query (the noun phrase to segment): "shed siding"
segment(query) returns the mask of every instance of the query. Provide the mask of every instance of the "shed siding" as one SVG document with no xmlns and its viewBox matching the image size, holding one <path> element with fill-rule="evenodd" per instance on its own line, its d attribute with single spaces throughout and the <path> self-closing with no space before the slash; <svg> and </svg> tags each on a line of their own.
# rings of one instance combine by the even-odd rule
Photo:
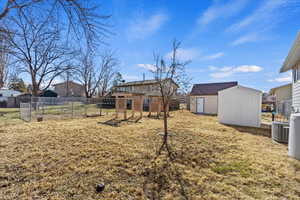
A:
<svg viewBox="0 0 300 200">
<path fill-rule="evenodd" d="M 218 118 L 219 122 L 225 124 L 242 126 L 257 127 L 261 127 L 261 113 L 262 93 L 252 90 L 241 87 L 236 87 L 228 89 L 219 92 L 218 113 Z"/>
<path fill-rule="evenodd" d="M 292 100 L 293 98 L 292 102 L 293 100 L 293 106 L 296 112 L 300 112 L 300 82 L 298 81 L 295 83 L 293 83 L 293 96 Z"/>
<path fill-rule="evenodd" d="M 218 110 L 218 96 L 216 95 L 205 95 L 201 96 L 190 96 L 190 111 L 196 113 L 197 111 L 197 103 L 196 101 L 197 97 L 205 98 L 204 99 L 204 113 L 207 114 L 217 114 Z"/>
</svg>

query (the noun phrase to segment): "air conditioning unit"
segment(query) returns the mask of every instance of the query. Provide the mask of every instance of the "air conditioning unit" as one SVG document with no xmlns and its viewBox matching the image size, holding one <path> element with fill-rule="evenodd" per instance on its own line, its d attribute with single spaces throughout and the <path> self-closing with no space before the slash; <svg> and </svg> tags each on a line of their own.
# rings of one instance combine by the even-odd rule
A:
<svg viewBox="0 0 300 200">
<path fill-rule="evenodd" d="M 289 135 L 289 123 L 285 122 L 272 122 L 272 139 L 277 142 L 282 143 L 288 143 Z"/>
<path fill-rule="evenodd" d="M 290 134 L 288 148 L 288 155 L 296 159 L 300 160 L 300 113 L 294 113 L 296 114 L 292 114 L 290 120 Z"/>
</svg>

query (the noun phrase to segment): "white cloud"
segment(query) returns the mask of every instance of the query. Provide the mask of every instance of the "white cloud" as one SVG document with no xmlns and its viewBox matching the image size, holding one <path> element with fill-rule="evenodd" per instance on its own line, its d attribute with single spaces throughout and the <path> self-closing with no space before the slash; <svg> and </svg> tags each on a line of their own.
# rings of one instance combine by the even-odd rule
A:
<svg viewBox="0 0 300 200">
<path fill-rule="evenodd" d="M 236 23 L 233 24 L 225 31 L 230 32 L 246 32 L 230 44 L 234 46 L 250 42 L 253 42 L 264 39 L 269 39 L 272 34 L 271 30 L 273 29 L 281 23 L 288 20 L 288 18 L 293 19 L 292 16 L 299 10 L 300 0 L 260 0 L 258 8 L 254 9 L 252 13 Z M 265 35 L 263 39 L 262 35 Z"/>
<path fill-rule="evenodd" d="M 150 64 L 137 64 L 138 67 L 143 68 L 150 71 L 155 71 L 156 69 L 154 65 Z"/>
<path fill-rule="evenodd" d="M 127 74 L 123 75 L 122 76 L 125 81 L 135 81 L 141 79 L 137 76 L 131 75 L 125 75 Z"/>
<path fill-rule="evenodd" d="M 217 78 L 216 79 L 228 77 L 232 75 L 234 73 L 230 71 L 228 72 L 220 72 L 212 73 L 209 75 L 213 78 Z"/>
<path fill-rule="evenodd" d="M 216 66 L 208 66 L 208 68 L 210 71 L 214 71 L 218 69 Z"/>
<path fill-rule="evenodd" d="M 258 72 L 262 70 L 263 68 L 259 66 L 253 65 L 243 65 L 241 66 L 240 66 L 234 69 L 235 72 Z"/>
<path fill-rule="evenodd" d="M 143 39 L 155 33 L 156 32 L 165 24 L 169 17 L 164 13 L 158 13 L 148 17 L 140 17 L 131 23 L 127 31 L 127 35 L 129 39 Z"/>
<path fill-rule="evenodd" d="M 211 55 L 209 55 L 202 57 L 202 60 L 213 60 L 224 56 L 225 54 L 223 52 L 219 52 Z"/>
<path fill-rule="evenodd" d="M 218 70 L 222 72 L 226 72 L 233 71 L 231 70 L 235 67 L 223 67 Z"/>
<path fill-rule="evenodd" d="M 291 82 L 292 80 L 292 75 L 290 72 L 290 74 L 283 76 L 272 79 L 267 80 L 270 82 L 277 82 L 281 83 L 286 82 Z"/>
<path fill-rule="evenodd" d="M 291 2 L 292 1 L 286 0 L 264 0 L 257 9 L 253 11 L 254 12 L 250 15 L 249 15 L 239 22 L 234 24 L 229 27 L 228 31 L 239 31 L 242 29 L 252 25 L 265 29 L 267 27 L 271 26 L 277 21 L 279 21 L 278 16 L 280 12 L 283 9 L 289 6 Z"/>
<path fill-rule="evenodd" d="M 212 5 L 198 18 L 197 23 L 201 25 L 206 25 L 218 19 L 222 19 L 226 18 L 231 17 L 239 13 L 246 5 L 248 1 L 249 0 L 232 0 L 226 3 L 222 4 L 218 0 L 214 0 Z"/>
<path fill-rule="evenodd" d="M 259 40 L 262 38 L 258 38 L 260 37 L 255 33 L 249 33 L 251 34 L 247 34 L 242 36 L 235 40 L 230 44 L 233 46 L 235 46 L 250 42 L 254 42 Z"/>
<path fill-rule="evenodd" d="M 214 60 L 219 58 L 225 55 L 223 52 L 219 52 L 214 54 L 208 55 L 201 55 L 201 53 L 198 49 L 194 48 L 187 48 L 185 49 L 181 48 L 177 50 L 177 58 L 182 61 L 187 61 L 192 60 L 190 61 L 197 60 Z M 166 60 L 167 59 L 169 59 L 172 57 L 172 53 L 174 52 L 170 52 L 165 55 Z"/>
<path fill-rule="evenodd" d="M 200 51 L 194 48 L 190 48 L 186 49 L 181 48 L 177 50 L 177 57 L 179 60 L 186 61 L 192 60 L 198 58 L 200 55 Z M 165 55 L 166 60 L 167 59 L 170 59 L 172 56 L 173 52 L 170 52 Z"/>
<path fill-rule="evenodd" d="M 216 78 L 222 78 L 229 77 L 235 74 L 240 73 L 250 73 L 259 72 L 263 70 L 263 68 L 259 66 L 253 65 L 240 65 L 242 66 L 238 66 L 234 67 L 228 66 L 220 68 L 214 68 L 214 69 L 216 72 L 210 74 L 211 77 Z"/>
</svg>

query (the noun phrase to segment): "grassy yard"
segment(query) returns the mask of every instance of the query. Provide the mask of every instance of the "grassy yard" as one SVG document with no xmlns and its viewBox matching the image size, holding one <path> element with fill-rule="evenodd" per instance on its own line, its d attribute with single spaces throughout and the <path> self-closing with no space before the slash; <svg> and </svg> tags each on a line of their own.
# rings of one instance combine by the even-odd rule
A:
<svg viewBox="0 0 300 200">
<path fill-rule="evenodd" d="M 138 123 L 124 123 L 119 127 L 113 127 L 102 124 L 112 116 L 68 120 L 22 123 L 0 127 L 0 199 L 69 199 L 85 199 L 125 200 L 134 199 L 140 200 L 147 199 L 250 199 L 300 199 L 300 162 L 287 157 L 287 146 L 273 143 L 270 138 L 254 135 L 243 130 L 218 124 L 214 116 L 201 116 L 192 114 L 187 111 L 177 111 L 171 113 L 170 124 L 171 140 L 173 151 L 177 153 L 175 160 L 171 161 L 164 154 L 155 159 L 155 153 L 161 138 L 162 120 L 144 118 Z M 105 183 L 105 190 L 101 193 L 96 193 L 95 186 L 99 183 Z"/>
<path fill-rule="evenodd" d="M 0 126 L 3 126 L 10 125 L 22 122 L 20 119 L 19 108 L 0 108 Z"/>
</svg>

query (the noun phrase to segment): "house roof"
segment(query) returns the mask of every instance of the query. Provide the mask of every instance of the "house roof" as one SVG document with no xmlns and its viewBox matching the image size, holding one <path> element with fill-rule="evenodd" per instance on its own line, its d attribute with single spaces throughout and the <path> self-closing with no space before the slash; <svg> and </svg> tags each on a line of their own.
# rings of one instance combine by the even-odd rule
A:
<svg viewBox="0 0 300 200">
<path fill-rule="evenodd" d="M 7 97 L 12 96 L 17 96 L 23 93 L 20 92 L 15 90 L 3 89 L 5 88 L 1 89 L 0 88 L 0 92 L 3 96 Z"/>
<path fill-rule="evenodd" d="M 281 88 L 288 87 L 286 86 L 292 87 L 292 84 L 290 83 L 288 84 L 282 85 L 271 89 L 269 93 L 272 94 L 274 94 L 276 90 Z"/>
<path fill-rule="evenodd" d="M 53 84 L 53 86 L 63 85 L 67 83 L 67 81 L 64 82 Z M 83 86 L 82 87 L 84 86 L 80 84 L 73 81 L 68 81 L 69 83 L 74 84 L 79 86 Z"/>
<path fill-rule="evenodd" d="M 190 95 L 217 95 L 219 91 L 235 86 L 239 83 L 237 82 L 221 82 L 219 83 L 212 83 L 198 84 L 194 84 L 191 92 Z"/>
<path fill-rule="evenodd" d="M 295 67 L 300 64 L 300 32 L 299 32 L 296 39 L 293 44 L 292 48 L 290 49 L 289 53 L 284 62 L 280 70 L 281 74 L 283 72 L 285 72 Z"/>
<path fill-rule="evenodd" d="M 135 81 L 134 81 L 123 83 L 119 85 L 115 86 L 116 87 L 123 87 L 127 86 L 142 85 L 148 85 L 157 84 L 158 82 L 157 80 L 153 79 L 151 80 Z M 168 80 L 170 80 L 178 87 L 179 87 L 178 84 L 171 79 Z"/>
</svg>

